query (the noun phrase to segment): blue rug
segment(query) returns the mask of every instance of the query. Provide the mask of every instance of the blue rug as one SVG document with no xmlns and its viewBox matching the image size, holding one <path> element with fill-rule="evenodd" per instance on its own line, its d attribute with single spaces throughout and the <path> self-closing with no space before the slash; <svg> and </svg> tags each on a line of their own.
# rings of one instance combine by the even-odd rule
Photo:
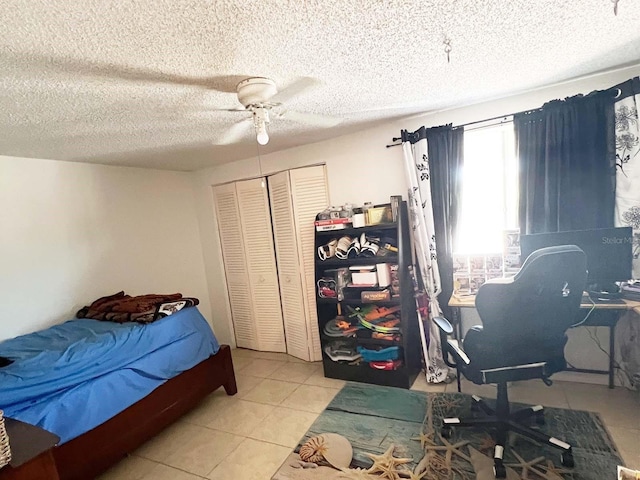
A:
<svg viewBox="0 0 640 480">
<path fill-rule="evenodd" d="M 432 433 L 425 447 L 432 452 L 431 473 L 423 478 L 450 478 L 475 479 L 479 468 L 477 451 L 482 453 L 482 464 L 487 458 L 492 465 L 493 447 L 490 436 L 485 431 L 467 428 L 455 429 L 448 443 L 460 446 L 449 451 L 450 462 L 446 461 L 447 453 L 445 442 L 439 435 L 443 417 L 464 417 L 470 415 L 471 396 L 457 393 L 429 393 L 355 383 L 348 383 L 336 396 L 307 432 L 295 451 L 311 437 L 327 432 L 339 433 L 351 441 L 354 452 L 351 468 L 368 468 L 373 463 L 366 453 L 382 454 L 392 445 L 396 445 L 395 456 L 414 459 L 407 466 L 411 471 L 426 454 L 418 439 L 421 433 Z M 561 468 L 559 450 L 535 444 L 529 440 L 516 436 L 513 444 L 506 449 L 505 462 L 518 474 L 516 478 L 547 479 L 603 480 L 616 477 L 616 467 L 623 462 L 599 415 L 589 412 L 545 407 L 545 424 L 540 429 L 568 442 L 573 446 L 576 467 L 570 470 Z M 530 468 L 523 466 L 535 459 L 539 460 Z M 471 450 L 475 451 L 473 464 L 469 461 Z M 281 474 L 280 478 L 305 478 L 301 476 L 290 477 Z M 523 406 L 513 402 L 513 409 Z"/>
</svg>

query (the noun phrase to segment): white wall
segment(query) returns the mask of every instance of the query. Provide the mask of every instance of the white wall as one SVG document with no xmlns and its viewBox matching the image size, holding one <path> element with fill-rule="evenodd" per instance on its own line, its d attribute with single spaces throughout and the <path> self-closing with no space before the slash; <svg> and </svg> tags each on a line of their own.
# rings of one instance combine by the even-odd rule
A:
<svg viewBox="0 0 640 480">
<path fill-rule="evenodd" d="M 640 74 L 640 65 L 629 67 L 505 98 L 470 106 L 427 114 L 389 123 L 382 126 L 331 140 L 290 149 L 263 156 L 261 160 L 262 172 L 266 174 L 297 167 L 322 163 L 326 163 L 331 203 L 337 206 L 346 202 L 358 204 L 368 201 L 376 203 L 387 202 L 390 195 L 402 194 L 406 198 L 406 185 L 402 168 L 402 147 L 385 148 L 392 138 L 399 136 L 401 129 L 414 130 L 424 125 L 428 127 L 450 123 L 458 125 L 535 108 L 550 100 L 607 88 Z M 229 309 L 219 240 L 214 212 L 211 185 L 259 176 L 260 172 L 258 158 L 252 158 L 193 173 L 205 261 L 211 299 L 213 305 L 212 316 L 216 332 L 227 341 L 232 342 L 231 318 Z M 595 355 L 593 347 L 578 341 L 568 354 L 577 364 L 584 360 L 589 365 L 584 368 L 594 368 L 594 362 L 601 366 L 602 358 Z M 607 335 L 601 335 L 603 345 L 608 345 Z"/>
<path fill-rule="evenodd" d="M 131 295 L 150 293 L 180 293 L 200 298 L 202 314 L 210 317 L 210 306 L 203 263 L 202 249 L 191 181 L 188 174 L 182 173 L 0 156 L 0 340 L 36 330 L 70 318 L 79 308 L 97 298 L 122 290 Z"/>
</svg>

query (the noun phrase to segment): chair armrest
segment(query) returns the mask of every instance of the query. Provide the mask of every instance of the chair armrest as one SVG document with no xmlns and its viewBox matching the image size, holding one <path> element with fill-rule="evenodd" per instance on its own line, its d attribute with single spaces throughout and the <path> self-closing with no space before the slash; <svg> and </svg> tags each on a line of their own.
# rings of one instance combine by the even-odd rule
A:
<svg viewBox="0 0 640 480">
<path fill-rule="evenodd" d="M 462 348 L 460 348 L 458 340 L 447 340 L 447 345 L 449 352 L 455 357 L 457 366 L 461 363 L 465 366 L 469 365 L 471 363 L 469 358 Z"/>
<path fill-rule="evenodd" d="M 453 332 L 453 328 L 451 324 L 446 318 L 442 317 L 434 317 L 433 320 L 438 327 L 440 329 L 441 333 L 445 333 L 447 335 L 451 335 Z"/>
<path fill-rule="evenodd" d="M 443 350 L 443 358 L 446 364 L 451 367 L 457 369 L 460 364 L 465 366 L 470 364 L 469 358 L 459 346 L 458 341 L 447 338 L 449 335 L 453 334 L 453 328 L 450 322 L 445 317 L 434 317 L 433 321 L 437 326 L 439 328 L 441 345 Z M 454 364 L 448 359 L 450 353 L 455 360 Z"/>
</svg>

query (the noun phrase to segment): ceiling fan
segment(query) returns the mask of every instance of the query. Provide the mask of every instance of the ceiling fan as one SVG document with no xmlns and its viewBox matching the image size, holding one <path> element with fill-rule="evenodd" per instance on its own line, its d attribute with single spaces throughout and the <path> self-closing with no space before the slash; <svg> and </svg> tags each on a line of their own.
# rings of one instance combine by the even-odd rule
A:
<svg viewBox="0 0 640 480">
<path fill-rule="evenodd" d="M 314 85 L 315 80 L 305 77 L 295 82 L 283 91 L 278 92 L 276 84 L 273 80 L 263 77 L 249 77 L 239 82 L 236 87 L 237 98 L 244 108 L 234 109 L 225 109 L 225 111 L 240 112 L 251 112 L 251 117 L 243 119 L 230 127 L 216 143 L 222 145 L 234 143 L 240 140 L 252 123 L 256 132 L 256 139 L 259 144 L 265 145 L 269 142 L 268 126 L 274 118 L 281 118 L 325 128 L 333 127 L 341 122 L 342 118 L 287 110 L 283 105 L 284 102 Z"/>
<path fill-rule="evenodd" d="M 285 102 L 307 90 L 318 85 L 318 81 L 309 77 L 301 77 L 279 92 L 274 81 L 264 77 L 250 77 L 235 75 L 220 75 L 202 78 L 162 72 L 141 67 L 126 66 L 79 59 L 52 57 L 33 53 L 23 54 L 9 55 L 8 60 L 19 66 L 25 64 L 39 66 L 46 74 L 53 71 L 64 74 L 81 75 L 92 79 L 98 77 L 151 85 L 160 83 L 213 90 L 224 93 L 235 92 L 242 107 L 205 109 L 206 114 L 216 111 L 239 112 L 243 113 L 250 112 L 251 116 L 235 123 L 213 143 L 223 145 L 239 142 L 246 134 L 252 123 L 256 131 L 256 140 L 263 145 L 269 141 L 267 127 L 274 119 L 284 119 L 324 128 L 330 128 L 340 123 L 342 118 L 287 110 L 284 106 Z"/>
</svg>

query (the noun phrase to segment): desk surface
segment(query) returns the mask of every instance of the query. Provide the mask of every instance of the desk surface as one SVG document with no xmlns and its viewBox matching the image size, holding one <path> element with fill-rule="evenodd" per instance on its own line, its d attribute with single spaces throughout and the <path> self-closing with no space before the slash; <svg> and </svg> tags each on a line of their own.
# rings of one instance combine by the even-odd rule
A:
<svg viewBox="0 0 640 480">
<path fill-rule="evenodd" d="M 623 299 L 624 304 L 617 304 L 595 303 L 595 309 L 622 310 L 633 310 L 635 313 L 640 314 L 640 301 L 638 301 Z M 475 295 L 472 295 L 459 297 L 454 294 L 449 300 L 448 305 L 452 307 L 469 308 L 475 307 Z M 582 308 L 590 308 L 594 305 L 590 302 L 583 302 L 581 305 Z"/>
</svg>

